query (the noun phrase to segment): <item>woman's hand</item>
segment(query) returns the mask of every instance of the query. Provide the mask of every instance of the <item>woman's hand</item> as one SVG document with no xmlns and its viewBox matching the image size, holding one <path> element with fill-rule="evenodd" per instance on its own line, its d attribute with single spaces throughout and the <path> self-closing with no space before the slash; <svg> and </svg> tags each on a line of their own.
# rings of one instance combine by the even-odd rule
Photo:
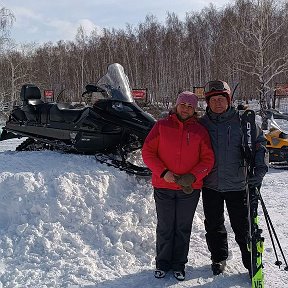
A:
<svg viewBox="0 0 288 288">
<path fill-rule="evenodd" d="M 170 183 L 175 182 L 175 178 L 173 173 L 171 171 L 167 171 L 164 176 L 165 177 L 163 177 L 166 182 Z"/>
</svg>

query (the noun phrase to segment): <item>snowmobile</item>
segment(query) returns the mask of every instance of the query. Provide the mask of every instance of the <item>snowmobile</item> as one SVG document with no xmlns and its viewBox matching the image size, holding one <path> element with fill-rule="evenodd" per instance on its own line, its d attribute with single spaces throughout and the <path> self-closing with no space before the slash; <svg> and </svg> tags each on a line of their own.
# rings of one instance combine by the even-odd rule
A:
<svg viewBox="0 0 288 288">
<path fill-rule="evenodd" d="M 276 128 L 272 127 L 273 128 L 270 128 L 269 132 L 265 134 L 267 141 L 266 147 L 267 147 L 269 154 L 269 162 L 271 167 L 276 168 L 283 168 L 288 169 L 288 134 L 287 134 L 280 130 Z"/>
<path fill-rule="evenodd" d="M 103 163 L 114 166 L 129 173 L 146 176 L 151 173 L 147 167 L 134 165 L 127 160 L 130 153 L 141 148 L 146 137 L 156 121 L 151 115 L 143 111 L 134 101 L 132 96 L 128 78 L 120 64 L 115 63 L 108 66 L 107 73 L 95 84 L 87 84 L 82 99 L 94 99 L 92 104 L 81 107 L 74 106 L 69 103 L 44 103 L 41 99 L 41 92 L 37 86 L 30 84 L 22 85 L 20 96 L 22 104 L 14 107 L 3 129 L 0 140 L 15 138 L 28 137 L 15 149 L 19 151 L 30 151 L 47 149 L 52 150 L 59 150 L 71 153 L 95 154 L 96 159 Z"/>
<path fill-rule="evenodd" d="M 270 119 L 271 127 L 267 133 L 264 134 L 267 140 L 266 148 L 268 149 L 269 155 L 269 165 L 274 168 L 288 169 L 288 131 L 287 131 L 279 126 L 275 119 L 280 119 L 285 122 L 288 120 L 288 115 L 284 113 L 278 112 L 280 111 L 270 109 L 266 111 L 268 119 Z M 288 122 L 284 124 L 288 125 Z"/>
</svg>

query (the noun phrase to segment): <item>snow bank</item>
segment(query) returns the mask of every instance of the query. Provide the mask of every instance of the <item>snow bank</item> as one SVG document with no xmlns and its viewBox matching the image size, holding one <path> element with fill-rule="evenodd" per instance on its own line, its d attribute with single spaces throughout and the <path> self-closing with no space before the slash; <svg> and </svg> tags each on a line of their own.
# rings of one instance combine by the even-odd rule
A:
<svg viewBox="0 0 288 288">
<path fill-rule="evenodd" d="M 0 244 L 0 255 L 5 259 L 5 273 L 1 276 L 1 280 L 5 287 L 15 287 L 20 284 L 26 286 L 36 287 L 40 279 L 42 283 L 54 288 L 59 283 L 71 284 L 80 283 L 93 283 L 117 277 L 129 269 L 129 274 L 134 262 L 135 272 L 143 264 L 150 266 L 152 261 L 151 257 L 154 244 L 155 213 L 152 203 L 152 191 L 146 180 L 127 175 L 127 174 L 97 163 L 93 157 L 62 154 L 51 152 L 6 152 L 1 155 L 1 162 L 6 164 L 0 167 L 0 227 L 1 231 Z"/>
<path fill-rule="evenodd" d="M 187 270 L 187 280 L 180 284 L 170 275 L 160 280 L 153 277 L 155 250 L 155 231 L 156 221 L 152 187 L 149 179 L 129 175 L 114 168 L 97 163 L 92 156 L 71 155 L 48 151 L 38 152 L 18 152 L 10 151 L 20 140 L 0 141 L 0 217 L 0 287 L 74 287 L 208 287 L 251 287 L 247 273 L 241 264 L 239 251 L 234 240 L 234 236 L 228 223 L 227 227 L 229 234 L 230 254 L 226 274 L 215 277 L 211 276 L 209 254 L 206 246 L 201 201 L 198 207 L 193 226 Z M 275 224 L 284 251 L 288 251 L 288 230 L 287 217 L 288 191 L 287 193 L 288 171 L 271 170 L 265 179 L 262 191 L 268 209 Z M 266 276 L 266 287 L 288 287 L 288 272 L 282 272 L 273 265 L 274 259 L 273 250 L 262 218 L 266 249 L 264 257 Z"/>
</svg>

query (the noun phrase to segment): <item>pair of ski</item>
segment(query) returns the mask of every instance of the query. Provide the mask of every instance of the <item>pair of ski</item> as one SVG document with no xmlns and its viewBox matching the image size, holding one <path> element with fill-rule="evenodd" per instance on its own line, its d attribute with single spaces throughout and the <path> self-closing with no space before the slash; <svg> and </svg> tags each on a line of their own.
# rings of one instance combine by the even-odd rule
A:
<svg viewBox="0 0 288 288">
<path fill-rule="evenodd" d="M 264 286 L 263 268 L 262 257 L 264 249 L 264 239 L 261 234 L 262 234 L 262 229 L 259 228 L 258 213 L 259 192 L 258 188 L 254 187 L 253 188 L 248 186 L 247 191 L 248 218 L 249 224 L 248 247 L 251 257 L 251 270 L 249 271 L 252 283 L 252 288 L 263 288 Z M 253 110 L 245 110 L 241 116 L 241 125 L 243 133 L 244 139 L 244 149 L 248 172 L 248 177 L 253 177 L 254 163 L 256 144 L 255 146 L 257 135 L 255 119 L 255 114 Z"/>
<path fill-rule="evenodd" d="M 251 268 L 250 275 L 252 284 L 252 288 L 264 288 L 263 264 L 262 259 L 264 248 L 264 237 L 261 235 L 263 230 L 259 228 L 258 213 L 258 203 L 260 201 L 273 247 L 276 258 L 275 266 L 276 265 L 280 268 L 282 262 L 278 258 L 273 236 L 274 236 L 280 250 L 286 266 L 284 270 L 288 271 L 288 265 L 276 233 L 269 215 L 260 192 L 260 188 L 248 186 L 247 191 L 248 218 L 249 224 L 248 249 L 250 251 L 251 259 Z M 248 176 L 253 177 L 255 163 L 254 163 L 256 147 L 257 130 L 255 120 L 255 112 L 252 110 L 246 110 L 240 115 L 241 123 L 244 139 L 244 144 L 245 156 L 248 166 Z"/>
</svg>

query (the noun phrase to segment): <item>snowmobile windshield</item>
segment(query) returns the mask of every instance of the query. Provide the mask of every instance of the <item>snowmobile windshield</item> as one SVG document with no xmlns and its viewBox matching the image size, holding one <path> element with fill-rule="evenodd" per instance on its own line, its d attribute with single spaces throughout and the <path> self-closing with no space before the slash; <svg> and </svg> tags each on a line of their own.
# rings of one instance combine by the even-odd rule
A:
<svg viewBox="0 0 288 288">
<path fill-rule="evenodd" d="M 131 90 L 128 77 L 127 76 L 124 72 L 124 68 L 119 64 L 115 63 L 108 66 L 107 73 L 97 82 L 97 86 L 103 89 L 107 93 L 105 93 L 108 99 L 111 98 L 112 100 L 116 100 L 126 102 L 134 102 L 131 92 Z"/>
<path fill-rule="evenodd" d="M 269 130 L 272 128 L 276 128 L 276 129 L 281 131 L 285 133 L 286 134 L 288 134 L 288 113 L 284 113 L 274 109 L 269 109 L 267 110 L 266 111 L 266 116 L 269 121 L 268 122 L 268 126 Z"/>
<path fill-rule="evenodd" d="M 271 116 L 269 126 L 271 126 L 270 128 L 272 127 L 277 129 L 286 134 L 288 134 L 288 119 L 284 119 L 285 115 L 284 116 L 283 118 L 276 118 L 277 116 L 274 118 L 273 114 L 272 117 Z M 288 115 L 286 115 L 287 118 L 288 116 Z"/>
</svg>

